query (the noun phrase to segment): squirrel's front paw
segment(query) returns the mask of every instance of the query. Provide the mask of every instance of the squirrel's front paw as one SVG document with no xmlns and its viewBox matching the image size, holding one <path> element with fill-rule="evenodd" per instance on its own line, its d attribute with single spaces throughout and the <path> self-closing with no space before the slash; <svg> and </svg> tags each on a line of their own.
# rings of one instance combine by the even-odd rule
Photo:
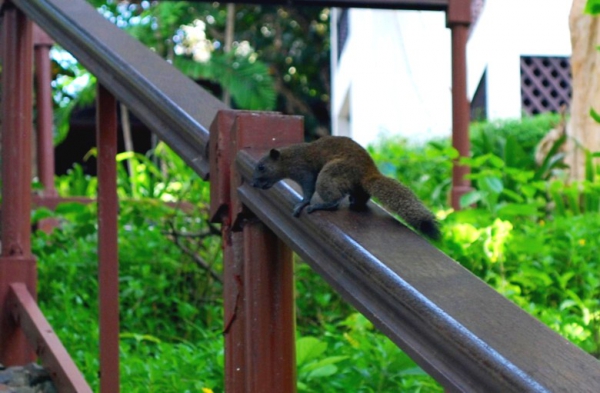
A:
<svg viewBox="0 0 600 393">
<path fill-rule="evenodd" d="M 294 207 L 293 214 L 294 217 L 298 217 L 301 213 L 304 208 L 308 205 L 308 203 L 300 202 Z"/>
</svg>

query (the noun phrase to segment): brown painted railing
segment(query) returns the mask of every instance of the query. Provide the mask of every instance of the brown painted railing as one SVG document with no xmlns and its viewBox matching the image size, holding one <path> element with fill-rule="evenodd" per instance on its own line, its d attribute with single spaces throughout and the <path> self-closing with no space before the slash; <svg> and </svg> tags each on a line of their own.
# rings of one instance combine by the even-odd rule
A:
<svg viewBox="0 0 600 393">
<path fill-rule="evenodd" d="M 99 252 L 101 299 L 101 392 L 118 392 L 118 292 L 116 248 L 115 138 L 115 98 L 124 103 L 204 178 L 211 177 L 211 218 L 222 223 L 224 251 L 226 366 L 226 391 L 231 392 L 295 392 L 294 325 L 291 250 L 299 254 L 336 290 L 450 391 L 495 392 L 600 392 L 600 363 L 540 323 L 372 203 L 368 212 L 356 213 L 344 208 L 335 213 L 319 212 L 293 219 L 290 210 L 299 197 L 291 186 L 283 183 L 266 192 L 249 187 L 247 180 L 257 159 L 266 149 L 302 140 L 301 118 L 269 113 L 231 111 L 152 52 L 103 19 L 92 7 L 82 0 L 15 0 L 3 3 L 3 141 L 3 185 L 2 252 L 0 259 L 0 362 L 8 364 L 32 360 L 27 340 L 53 375 L 60 391 L 89 391 L 35 305 L 35 263 L 29 249 L 31 96 L 31 26 L 25 15 L 47 32 L 97 77 L 101 85 L 98 96 L 99 192 Z M 449 12 L 449 22 L 465 27 L 464 13 Z M 456 42 L 464 42 L 461 33 Z"/>
</svg>

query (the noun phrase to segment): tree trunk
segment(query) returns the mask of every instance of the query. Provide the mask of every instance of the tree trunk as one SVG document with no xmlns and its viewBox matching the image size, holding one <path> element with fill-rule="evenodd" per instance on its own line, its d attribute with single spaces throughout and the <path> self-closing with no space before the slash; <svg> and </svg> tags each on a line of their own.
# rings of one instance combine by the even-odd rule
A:
<svg viewBox="0 0 600 393">
<path fill-rule="evenodd" d="M 571 58 L 572 84 L 571 117 L 567 128 L 568 140 L 568 151 L 565 161 L 571 167 L 570 176 L 571 180 L 579 180 L 585 178 L 585 149 L 594 152 L 600 151 L 600 125 L 593 120 L 589 114 L 590 108 L 595 107 L 596 111 L 600 111 L 600 53 L 596 48 L 600 43 L 600 19 L 583 13 L 586 0 L 574 0 L 569 18 L 573 53 Z"/>
</svg>

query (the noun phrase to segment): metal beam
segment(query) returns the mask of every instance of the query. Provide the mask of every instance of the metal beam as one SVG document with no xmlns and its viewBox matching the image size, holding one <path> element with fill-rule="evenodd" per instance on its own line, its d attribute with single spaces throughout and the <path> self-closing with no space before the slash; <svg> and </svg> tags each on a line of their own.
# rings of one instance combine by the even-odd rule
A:
<svg viewBox="0 0 600 393">
<path fill-rule="evenodd" d="M 357 0 L 276 0 L 272 1 L 258 0 L 244 0 L 236 2 L 237 3 L 275 5 L 281 5 L 297 7 L 312 6 L 331 7 L 354 8 L 372 8 L 385 9 L 408 10 L 441 11 L 445 11 L 448 6 L 448 0 Z M 209 2 L 204 0 L 190 0 L 200 2 Z"/>
<path fill-rule="evenodd" d="M 0 362 L 6 366 L 19 365 L 35 360 L 35 355 L 28 344 L 25 336 L 18 328 L 4 305 L 9 291 L 9 284 L 17 282 L 25 283 L 35 298 L 37 277 L 35 261 L 31 253 L 31 179 L 33 80 L 33 55 L 32 24 L 21 11 L 10 4 L 5 2 L 2 15 L 0 48 L 2 52 L 2 98 L 1 102 L 2 130 L 2 213 L 0 219 Z"/>
<path fill-rule="evenodd" d="M 117 194 L 117 128 L 118 128 L 116 99 L 103 86 L 99 84 L 97 98 L 96 133 L 97 137 L 98 159 L 98 263 L 100 346 L 100 392 L 105 393 L 119 393 L 119 284 L 118 261 L 118 212 L 119 206 Z"/>
<path fill-rule="evenodd" d="M 10 297 L 11 311 L 14 319 L 18 321 L 20 327 L 34 347 L 44 366 L 49 372 L 56 388 L 61 392 L 92 393 L 91 389 L 38 307 L 36 302 L 24 284 L 19 283 L 10 285 Z"/>
</svg>

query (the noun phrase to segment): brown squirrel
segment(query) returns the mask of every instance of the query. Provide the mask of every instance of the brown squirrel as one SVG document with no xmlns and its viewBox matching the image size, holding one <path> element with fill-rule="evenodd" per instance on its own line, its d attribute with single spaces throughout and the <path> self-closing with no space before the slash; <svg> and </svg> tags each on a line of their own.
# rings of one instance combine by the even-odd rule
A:
<svg viewBox="0 0 600 393">
<path fill-rule="evenodd" d="M 363 210 L 371 196 L 375 197 L 387 208 L 398 215 L 412 227 L 433 239 L 438 239 L 440 235 L 438 223 L 433 213 L 428 210 L 410 189 L 394 179 L 382 175 L 366 150 L 350 138 L 335 136 L 327 136 L 310 143 L 299 143 L 279 149 L 272 149 L 256 165 L 253 175 L 252 186 L 262 189 L 268 189 L 280 180 L 288 178 L 298 183 L 303 190 L 303 199 L 294 207 L 293 214 L 297 218 L 305 207 L 308 214 L 317 210 L 336 210 L 343 197 L 349 194 L 350 208 L 354 210 Z M 316 190 L 322 199 L 322 203 L 310 204 L 313 195 Z"/>
</svg>

